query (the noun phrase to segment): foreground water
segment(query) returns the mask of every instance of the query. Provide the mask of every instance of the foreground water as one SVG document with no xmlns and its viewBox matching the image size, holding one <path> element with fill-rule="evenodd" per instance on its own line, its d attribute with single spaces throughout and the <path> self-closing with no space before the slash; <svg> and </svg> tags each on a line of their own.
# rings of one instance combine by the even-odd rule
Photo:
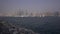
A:
<svg viewBox="0 0 60 34">
<path fill-rule="evenodd" d="M 54 17 L 49 16 L 47 17 L 0 17 L 0 20 L 3 20 L 9 22 L 7 23 L 12 23 L 14 26 L 14 24 L 19 27 L 29 29 L 33 30 L 35 32 L 42 34 L 60 34 L 60 17 L 58 17 L 52 16 Z"/>
</svg>

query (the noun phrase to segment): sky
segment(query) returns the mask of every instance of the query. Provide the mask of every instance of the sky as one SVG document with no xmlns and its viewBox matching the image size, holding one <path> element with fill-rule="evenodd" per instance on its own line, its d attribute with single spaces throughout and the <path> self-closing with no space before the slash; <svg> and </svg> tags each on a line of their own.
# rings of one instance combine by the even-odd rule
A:
<svg viewBox="0 0 60 34">
<path fill-rule="evenodd" d="M 0 0 L 0 15 L 6 15 L 4 14 L 10 15 L 14 14 L 15 16 L 16 12 L 18 12 L 20 10 L 26 11 L 26 9 L 29 13 L 32 12 L 38 12 L 43 13 L 48 11 L 52 12 L 56 11 L 60 11 L 60 0 Z"/>
</svg>

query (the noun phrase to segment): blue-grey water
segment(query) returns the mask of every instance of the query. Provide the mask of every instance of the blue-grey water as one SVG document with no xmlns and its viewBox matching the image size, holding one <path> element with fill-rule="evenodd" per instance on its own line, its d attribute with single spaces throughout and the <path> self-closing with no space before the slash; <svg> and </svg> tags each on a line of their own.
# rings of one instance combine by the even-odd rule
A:
<svg viewBox="0 0 60 34">
<path fill-rule="evenodd" d="M 34 32 L 38 32 L 38 33 L 42 34 L 46 33 L 44 34 L 60 34 L 60 17 L 53 16 L 50 16 L 46 17 L 0 17 L 0 20 L 3 20 L 9 22 L 7 23 L 11 23 L 17 25 L 19 27 L 21 27 L 33 30 Z"/>
</svg>

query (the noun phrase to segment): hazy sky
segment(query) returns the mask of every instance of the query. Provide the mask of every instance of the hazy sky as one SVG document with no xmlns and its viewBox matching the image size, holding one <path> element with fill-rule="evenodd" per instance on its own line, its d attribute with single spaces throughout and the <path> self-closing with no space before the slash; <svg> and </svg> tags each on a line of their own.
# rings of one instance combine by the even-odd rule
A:
<svg viewBox="0 0 60 34">
<path fill-rule="evenodd" d="M 19 8 L 25 11 L 26 10 L 29 12 L 40 12 L 53 11 L 60 11 L 60 0 L 0 0 L 0 13 L 4 14 L 5 13 L 10 13 L 10 14 L 18 11 L 19 9 Z"/>
</svg>

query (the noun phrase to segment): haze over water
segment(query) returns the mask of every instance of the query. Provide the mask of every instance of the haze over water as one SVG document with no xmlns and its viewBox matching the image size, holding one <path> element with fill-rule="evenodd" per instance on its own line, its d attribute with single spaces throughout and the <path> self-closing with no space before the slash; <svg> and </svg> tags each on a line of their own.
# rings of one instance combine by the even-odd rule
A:
<svg viewBox="0 0 60 34">
<path fill-rule="evenodd" d="M 6 16 L 10 15 L 9 16 L 13 15 L 14 16 L 16 15 L 21 11 L 25 12 L 24 13 L 28 12 L 30 15 L 31 12 L 35 13 L 39 13 L 52 12 L 58 11 L 59 13 L 60 9 L 60 0 L 0 0 L 0 16 L 3 16 L 8 15 Z"/>
</svg>

